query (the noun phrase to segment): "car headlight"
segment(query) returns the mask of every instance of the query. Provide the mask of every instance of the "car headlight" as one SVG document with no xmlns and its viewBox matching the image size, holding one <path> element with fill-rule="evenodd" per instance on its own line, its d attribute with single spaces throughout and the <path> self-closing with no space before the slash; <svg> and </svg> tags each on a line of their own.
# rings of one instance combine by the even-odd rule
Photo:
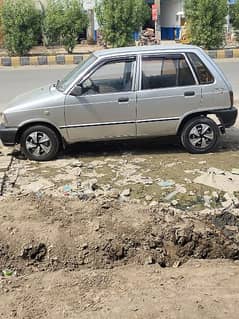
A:
<svg viewBox="0 0 239 319">
<path fill-rule="evenodd" d="M 6 124 L 7 122 L 6 117 L 4 113 L 0 113 L 0 124 Z"/>
</svg>

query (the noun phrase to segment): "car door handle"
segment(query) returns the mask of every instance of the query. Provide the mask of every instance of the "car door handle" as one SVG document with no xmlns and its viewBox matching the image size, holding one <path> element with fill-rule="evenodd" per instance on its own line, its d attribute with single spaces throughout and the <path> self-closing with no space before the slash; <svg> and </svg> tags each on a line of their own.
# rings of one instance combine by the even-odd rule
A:
<svg viewBox="0 0 239 319">
<path fill-rule="evenodd" d="M 185 92 L 184 93 L 185 98 L 186 97 L 193 96 L 195 95 L 195 91 L 187 91 Z"/>
<path fill-rule="evenodd" d="M 121 97 L 123 98 L 119 98 L 118 101 L 120 103 L 124 103 L 129 102 L 129 98 L 127 97 Z"/>
</svg>

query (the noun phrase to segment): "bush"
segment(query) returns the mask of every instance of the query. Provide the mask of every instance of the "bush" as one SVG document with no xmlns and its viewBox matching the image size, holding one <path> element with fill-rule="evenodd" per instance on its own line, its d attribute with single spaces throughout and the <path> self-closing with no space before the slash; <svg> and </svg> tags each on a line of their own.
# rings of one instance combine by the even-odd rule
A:
<svg viewBox="0 0 239 319">
<path fill-rule="evenodd" d="M 61 1 L 49 0 L 48 0 L 46 9 L 42 6 L 43 15 L 43 19 L 42 30 L 44 40 L 44 44 L 48 46 L 53 45 L 60 44 L 61 37 L 61 33 L 63 22 L 63 7 Z"/>
<path fill-rule="evenodd" d="M 5 0 L 2 7 L 1 12 L 1 20 L 4 36 L 4 47 L 8 50 L 10 55 L 24 55 L 28 53 L 32 46 L 36 44 L 40 33 L 41 17 L 40 11 L 36 9 L 36 8 L 32 0 Z"/>
<path fill-rule="evenodd" d="M 192 43 L 200 46 L 207 49 L 212 49 L 217 48 L 221 46 L 225 37 L 224 30 L 224 26 L 226 22 L 227 8 L 227 0 L 185 0 L 185 15 L 190 29 L 189 29 L 192 41 Z"/>
<path fill-rule="evenodd" d="M 86 27 L 88 23 L 88 19 L 86 14 L 83 9 L 81 2 L 77 0 L 49 0 L 47 7 L 44 13 L 43 30 L 44 36 L 46 40 L 46 45 L 63 44 L 68 52 L 68 53 L 72 53 L 77 41 L 78 36 L 81 31 Z"/>
<path fill-rule="evenodd" d="M 239 3 L 238 0 L 235 4 L 230 6 L 230 14 L 232 25 L 235 30 L 235 34 L 236 34 L 237 41 L 239 41 Z"/>
<path fill-rule="evenodd" d="M 139 30 L 139 29 L 150 16 L 150 11 L 149 7 L 145 2 L 145 0 L 100 0 L 96 7 L 96 11 L 97 17 L 100 27 L 100 29 L 104 42 L 114 47 L 119 47 L 126 46 L 132 43 L 132 33 Z"/>
</svg>

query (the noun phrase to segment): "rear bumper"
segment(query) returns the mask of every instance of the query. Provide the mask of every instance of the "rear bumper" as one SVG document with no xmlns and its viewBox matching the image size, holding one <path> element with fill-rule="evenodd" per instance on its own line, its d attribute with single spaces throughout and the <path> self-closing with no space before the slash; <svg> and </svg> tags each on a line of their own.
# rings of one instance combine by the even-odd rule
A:
<svg viewBox="0 0 239 319">
<path fill-rule="evenodd" d="M 221 122 L 224 127 L 227 128 L 228 128 L 234 125 L 236 121 L 238 113 L 238 111 L 236 107 L 232 107 L 232 108 L 220 110 L 215 112 L 215 113 Z"/>
<path fill-rule="evenodd" d="M 8 146 L 15 145 L 16 141 L 17 128 L 7 128 L 3 125 L 0 125 L 0 138 L 3 144 L 3 145 Z"/>
</svg>

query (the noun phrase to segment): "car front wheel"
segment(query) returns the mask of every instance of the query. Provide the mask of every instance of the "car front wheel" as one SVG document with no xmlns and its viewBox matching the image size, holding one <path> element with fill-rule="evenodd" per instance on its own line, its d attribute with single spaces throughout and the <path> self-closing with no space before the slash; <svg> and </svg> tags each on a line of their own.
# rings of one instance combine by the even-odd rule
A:
<svg viewBox="0 0 239 319">
<path fill-rule="evenodd" d="M 206 117 L 199 117 L 191 120 L 186 123 L 183 128 L 181 134 L 181 140 L 182 144 L 185 148 L 185 149 L 191 153 L 200 154 L 209 152 L 213 150 L 217 146 L 219 139 L 220 133 L 217 124 L 212 120 Z"/>
<path fill-rule="evenodd" d="M 21 149 L 24 154 L 28 159 L 38 161 L 47 161 L 53 159 L 57 155 L 59 148 L 59 139 L 56 133 L 50 128 L 46 126 L 40 125 L 35 125 L 37 126 L 30 127 L 24 131 L 21 137 L 20 141 Z"/>
</svg>

